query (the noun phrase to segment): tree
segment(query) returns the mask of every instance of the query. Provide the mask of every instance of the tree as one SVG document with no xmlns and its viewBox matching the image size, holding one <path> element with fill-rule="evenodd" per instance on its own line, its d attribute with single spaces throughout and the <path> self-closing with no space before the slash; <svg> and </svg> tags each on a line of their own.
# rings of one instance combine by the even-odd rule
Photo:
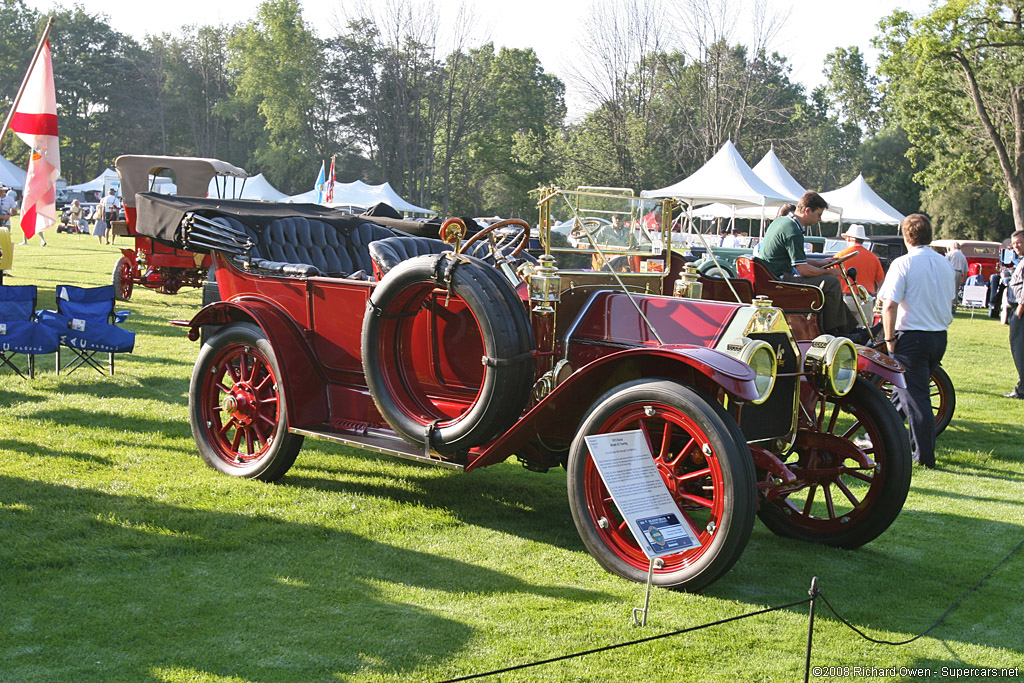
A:
<svg viewBox="0 0 1024 683">
<path fill-rule="evenodd" d="M 230 64 L 235 71 L 236 107 L 255 107 L 263 124 L 263 132 L 257 132 L 256 146 L 251 151 L 251 161 L 266 172 L 267 178 L 287 192 L 308 189 L 317 165 L 316 130 L 325 124 L 316 117 L 324 111 L 317 100 L 322 94 L 320 80 L 321 44 L 303 23 L 299 0 L 267 0 L 259 6 L 256 19 L 229 40 Z"/>
<path fill-rule="evenodd" d="M 854 125 L 863 133 L 872 135 L 878 131 L 880 120 L 878 86 L 878 80 L 870 71 L 859 48 L 853 45 L 849 48 L 838 48 L 827 56 L 824 65 L 825 84 L 824 89 L 833 107 L 845 121 Z"/>
<path fill-rule="evenodd" d="M 1002 2 L 994 0 L 960 0 L 935 7 L 930 13 L 915 21 L 907 12 L 897 11 L 881 22 L 882 34 L 876 43 L 884 52 L 879 71 L 885 76 L 885 91 L 911 144 L 911 159 L 927 159 L 927 165 L 917 176 L 934 200 L 938 187 L 977 187 L 998 178 L 1016 229 L 1024 229 L 1024 91 L 1019 84 L 1024 80 L 1024 1 Z"/>
</svg>

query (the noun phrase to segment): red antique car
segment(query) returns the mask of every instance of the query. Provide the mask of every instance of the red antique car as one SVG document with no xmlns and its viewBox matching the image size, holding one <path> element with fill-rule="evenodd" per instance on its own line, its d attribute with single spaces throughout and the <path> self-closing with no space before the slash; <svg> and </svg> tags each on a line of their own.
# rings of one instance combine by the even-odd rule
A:
<svg viewBox="0 0 1024 683">
<path fill-rule="evenodd" d="M 229 184 L 244 184 L 246 171 L 221 160 L 186 157 L 122 155 L 114 161 L 120 179 L 126 222 L 120 225 L 116 222 L 112 227 L 117 235 L 125 235 L 134 239 L 134 247 L 121 249 L 123 255 L 116 263 L 111 277 L 117 297 L 122 300 L 129 300 L 136 284 L 167 294 L 174 294 L 183 286 L 202 287 L 211 261 L 209 255 L 193 253 L 168 244 L 161 244 L 146 236 L 138 234 L 135 229 L 137 210 L 135 202 L 135 194 L 149 190 L 156 178 L 169 178 L 175 181 L 179 196 L 207 197 L 212 179 L 217 178 L 216 186 L 221 197 L 229 195 Z"/>
<path fill-rule="evenodd" d="M 877 537 L 896 519 L 907 495 L 911 473 L 909 442 L 897 412 L 872 383 L 857 380 L 859 370 L 902 384 L 901 369 L 887 356 L 817 332 L 818 289 L 749 279 L 700 281 L 671 249 L 671 229 L 651 230 L 638 219 L 655 211 L 671 216 L 667 201 L 548 189 L 540 202 L 540 237 L 545 249 L 537 259 L 524 252 L 529 228 L 520 221 L 501 221 L 461 243 L 459 221 L 447 221 L 441 234 L 452 243 L 408 235 L 399 220 L 384 225 L 312 206 L 272 206 L 241 202 L 138 195 L 138 231 L 168 245 L 211 255 L 220 297 L 187 322 L 190 339 L 205 338 L 192 375 L 189 398 L 193 436 L 205 463 L 226 474 L 272 481 L 285 475 L 309 436 L 467 472 L 515 457 L 529 470 L 567 469 L 568 502 L 583 543 L 605 569 L 625 578 L 645 582 L 650 563 L 607 489 L 585 440 L 586 436 L 639 430 L 683 521 L 699 543 L 663 558 L 652 579 L 660 585 L 695 591 L 720 577 L 742 555 L 757 514 L 777 534 L 843 547 L 857 547 Z M 550 227 L 567 219 L 582 225 L 616 213 L 630 229 L 614 243 L 589 230 L 585 240 L 552 242 Z M 787 303 L 784 311 L 760 293 Z"/>
</svg>

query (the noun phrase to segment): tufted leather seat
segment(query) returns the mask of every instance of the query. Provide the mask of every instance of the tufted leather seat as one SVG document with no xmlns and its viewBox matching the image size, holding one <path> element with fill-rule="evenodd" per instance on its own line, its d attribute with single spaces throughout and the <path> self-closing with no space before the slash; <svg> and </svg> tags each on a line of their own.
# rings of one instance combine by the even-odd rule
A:
<svg viewBox="0 0 1024 683">
<path fill-rule="evenodd" d="M 379 279 L 392 268 L 405 260 L 419 256 L 437 254 L 447 251 L 452 251 L 452 247 L 441 240 L 421 237 L 391 237 L 384 239 L 376 240 L 369 245 L 369 254 L 372 261 L 375 273 Z"/>
<path fill-rule="evenodd" d="M 264 229 L 253 255 L 272 263 L 299 264 L 311 266 L 319 273 L 307 269 L 309 275 L 317 274 L 332 277 L 344 277 L 360 271 L 368 272 L 371 267 L 368 245 L 375 240 L 390 237 L 395 233 L 367 221 L 345 232 L 324 221 L 302 217 L 288 217 L 274 220 Z"/>
<path fill-rule="evenodd" d="M 281 274 L 307 277 L 320 276 L 367 279 L 372 265 L 368 246 L 376 240 L 393 237 L 394 233 L 388 229 L 366 221 L 349 229 L 337 227 L 324 221 L 296 216 L 275 219 L 259 233 L 231 216 L 218 216 L 214 219 L 248 235 L 254 245 L 250 255 L 252 267 Z"/>
</svg>

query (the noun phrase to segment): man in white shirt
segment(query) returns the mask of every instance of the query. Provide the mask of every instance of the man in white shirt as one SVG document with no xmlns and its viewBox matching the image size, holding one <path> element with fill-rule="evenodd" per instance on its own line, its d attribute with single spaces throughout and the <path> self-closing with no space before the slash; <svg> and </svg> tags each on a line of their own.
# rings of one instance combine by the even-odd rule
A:
<svg viewBox="0 0 1024 683">
<path fill-rule="evenodd" d="M 112 222 L 118 219 L 119 213 L 119 205 L 115 189 L 111 188 L 106 196 L 101 199 L 99 203 L 102 213 L 102 218 L 107 224 L 107 228 L 105 235 L 107 244 L 111 244 L 112 230 Z"/>
<path fill-rule="evenodd" d="M 952 246 L 946 257 L 956 274 L 956 291 L 959 292 L 966 279 L 969 267 L 966 257 L 961 250 L 961 243 L 954 241 Z"/>
<path fill-rule="evenodd" d="M 9 226 L 9 220 L 17 206 L 17 201 L 14 196 L 14 191 L 8 188 L 0 187 L 0 225 L 5 226 Z"/>
<path fill-rule="evenodd" d="M 882 320 L 886 349 L 905 369 L 906 388 L 897 389 L 897 396 L 908 417 L 914 461 L 928 468 L 935 468 L 935 421 L 930 398 L 930 377 L 944 355 L 947 343 L 947 330 L 953 318 L 950 302 L 955 295 L 955 272 L 949 262 L 929 246 L 932 238 L 932 225 L 924 214 L 911 214 L 901 223 L 901 231 L 908 253 L 898 258 L 891 265 L 877 296 L 883 301 Z"/>
</svg>

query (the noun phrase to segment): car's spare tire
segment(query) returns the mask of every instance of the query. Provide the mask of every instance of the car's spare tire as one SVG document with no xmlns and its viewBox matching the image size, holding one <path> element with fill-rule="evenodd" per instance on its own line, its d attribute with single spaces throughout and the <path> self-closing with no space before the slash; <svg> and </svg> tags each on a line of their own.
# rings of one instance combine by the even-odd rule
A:
<svg viewBox="0 0 1024 683">
<path fill-rule="evenodd" d="M 401 437 L 415 444 L 427 444 L 440 453 L 451 454 L 484 444 L 503 433 L 518 419 L 526 405 L 534 379 L 533 336 L 526 308 L 507 279 L 499 271 L 476 258 L 448 253 L 410 258 L 391 269 L 380 281 L 369 300 L 362 327 L 361 346 L 365 377 L 372 397 L 382 417 Z M 481 360 L 464 360 L 468 349 L 449 342 L 431 357 L 424 350 L 431 341 L 428 332 L 440 347 L 444 338 L 439 326 L 454 330 L 471 317 L 478 329 L 483 351 Z M 475 369 L 478 361 L 483 373 L 473 380 L 474 386 L 463 388 L 463 397 L 454 399 L 437 382 L 437 366 L 454 361 Z M 455 314 L 445 306 L 453 301 L 462 314 Z M 471 316 L 467 316 L 458 300 L 463 301 Z M 449 293 L 435 297 L 437 288 Z M 476 340 L 474 333 L 461 338 Z M 480 388 L 471 396 L 478 380 Z M 459 406 L 471 401 L 462 411 Z M 432 315 L 430 326 L 424 323 Z"/>
</svg>

